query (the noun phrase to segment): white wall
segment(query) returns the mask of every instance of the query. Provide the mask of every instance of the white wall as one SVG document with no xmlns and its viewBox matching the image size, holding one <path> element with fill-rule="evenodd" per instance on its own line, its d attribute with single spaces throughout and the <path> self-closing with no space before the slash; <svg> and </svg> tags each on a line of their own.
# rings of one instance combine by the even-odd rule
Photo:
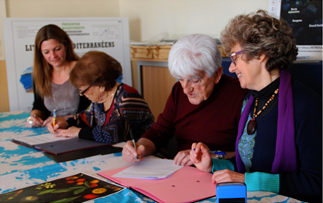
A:
<svg viewBox="0 0 323 203">
<path fill-rule="evenodd" d="M 2 19 L 5 17 L 16 17 L 20 18 L 29 17 L 123 17 L 129 17 L 129 22 L 130 40 L 135 41 L 147 41 L 165 39 L 176 39 L 183 35 L 194 33 L 203 33 L 208 34 L 214 37 L 219 37 L 220 33 L 232 17 L 242 13 L 247 13 L 261 9 L 267 10 L 271 0 L 0 0 L 0 69 L 5 70 L 4 62 L 1 60 L 5 60 Z M 0 95 L 7 95 L 7 87 L 0 87 Z M 6 71 L 0 71 L 0 78 L 6 78 Z"/>
<path fill-rule="evenodd" d="M 4 60 L 5 58 L 3 51 L 3 42 L 2 17 L 15 17 L 19 18 L 30 17 L 90 17 L 119 17 L 119 0 L 0 0 L 0 60 Z"/>
<path fill-rule="evenodd" d="M 118 0 L 6 0 L 8 17 L 111 17 L 119 15 L 119 6 Z"/>
<path fill-rule="evenodd" d="M 130 40 L 143 41 L 158 40 L 162 38 L 177 38 L 183 35 L 195 33 L 202 33 L 217 37 L 231 18 L 242 13 L 247 13 L 261 9 L 268 10 L 269 0 L 119 0 L 120 10 L 120 15 L 123 16 L 129 17 L 130 27 Z"/>
<path fill-rule="evenodd" d="M 195 33 L 203 33 L 208 34 L 214 37 L 219 37 L 219 34 L 232 17 L 241 13 L 246 13 L 254 11 L 258 9 L 268 9 L 269 0 L 0 0 L 0 60 L 4 60 L 4 56 L 2 22 L 2 17 L 121 17 L 129 17 L 130 40 L 137 41 L 144 41 L 159 40 L 163 38 L 175 39 L 183 35 Z"/>
<path fill-rule="evenodd" d="M 3 34 L 3 30 L 2 32 L 3 28 L 2 20 L 5 16 L 6 18 L 6 7 L 5 0 L 0 0 L 0 60 L 3 60 L 4 58 L 4 47 Z"/>
</svg>

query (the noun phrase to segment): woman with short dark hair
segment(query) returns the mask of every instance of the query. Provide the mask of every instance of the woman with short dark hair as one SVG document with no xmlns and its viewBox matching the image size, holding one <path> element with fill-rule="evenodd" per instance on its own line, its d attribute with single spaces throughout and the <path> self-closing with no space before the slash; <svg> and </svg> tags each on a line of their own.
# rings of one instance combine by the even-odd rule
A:
<svg viewBox="0 0 323 203">
<path fill-rule="evenodd" d="M 122 67 L 118 61 L 104 52 L 96 51 L 90 51 L 81 57 L 71 72 L 70 77 L 71 83 L 77 87 L 80 95 L 84 95 L 93 102 L 86 111 L 76 115 L 73 119 L 69 119 L 68 122 L 57 123 L 57 128 L 69 128 L 67 129 L 57 129 L 56 136 L 72 137 L 76 137 L 93 140 L 104 143 L 112 144 L 125 141 L 131 138 L 131 132 L 136 140 L 150 127 L 153 121 L 153 117 L 148 105 L 135 89 L 125 84 L 121 84 L 116 81 L 118 77 L 122 74 Z"/>
</svg>

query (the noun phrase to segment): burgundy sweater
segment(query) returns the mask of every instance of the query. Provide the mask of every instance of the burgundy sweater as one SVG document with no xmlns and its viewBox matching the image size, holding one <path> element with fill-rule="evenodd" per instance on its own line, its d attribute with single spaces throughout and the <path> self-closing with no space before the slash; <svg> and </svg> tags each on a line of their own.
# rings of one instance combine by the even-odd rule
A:
<svg viewBox="0 0 323 203">
<path fill-rule="evenodd" d="M 179 82 L 174 85 L 163 112 L 158 117 L 157 122 L 154 122 L 152 126 L 143 136 L 143 137 L 151 140 L 155 145 L 157 149 L 164 147 L 172 136 L 176 136 L 177 144 L 177 151 L 188 149 L 190 149 L 193 142 L 202 142 L 208 145 L 211 150 L 215 150 L 234 151 L 238 125 L 243 98 L 245 97 L 246 91 L 241 89 L 238 80 L 225 75 L 223 75 L 219 82 L 219 83 L 215 85 L 212 93 L 209 98 L 198 105 L 194 105 L 190 103 Z"/>
</svg>

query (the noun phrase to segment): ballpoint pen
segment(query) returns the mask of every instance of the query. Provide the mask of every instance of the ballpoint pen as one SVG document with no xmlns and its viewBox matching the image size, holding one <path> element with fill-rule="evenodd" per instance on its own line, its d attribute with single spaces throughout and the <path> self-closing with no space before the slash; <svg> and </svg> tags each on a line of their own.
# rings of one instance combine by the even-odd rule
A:
<svg viewBox="0 0 323 203">
<path fill-rule="evenodd" d="M 216 151 L 209 151 L 210 154 L 215 154 L 215 158 L 218 159 L 224 159 L 224 158 L 226 154 L 227 153 L 219 150 L 214 150 Z M 196 151 L 196 148 L 194 148 L 193 151 Z"/>
<path fill-rule="evenodd" d="M 137 152 L 136 142 L 135 141 L 133 134 L 129 126 L 129 131 L 132 142 L 134 146 L 135 151 Z M 140 157 L 137 155 L 136 158 L 137 159 Z"/>
<path fill-rule="evenodd" d="M 214 153 L 215 154 L 217 159 L 224 159 L 224 157 L 226 154 L 227 153 L 219 150 L 215 150 Z"/>
</svg>

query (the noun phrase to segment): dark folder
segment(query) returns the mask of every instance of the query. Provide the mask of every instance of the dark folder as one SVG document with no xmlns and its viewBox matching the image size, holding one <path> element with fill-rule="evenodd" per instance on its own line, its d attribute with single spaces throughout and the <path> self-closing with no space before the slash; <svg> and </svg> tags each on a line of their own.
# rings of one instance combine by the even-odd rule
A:
<svg viewBox="0 0 323 203">
<path fill-rule="evenodd" d="M 27 142 L 23 139 L 13 139 L 12 141 L 16 143 L 42 151 L 50 154 L 48 157 L 58 162 L 72 160 L 86 157 L 99 154 L 105 154 L 117 152 L 121 152 L 121 148 L 113 147 L 109 144 L 96 142 L 91 140 L 81 139 L 77 137 L 75 138 L 55 141 L 51 141 L 46 143 L 36 144 L 31 144 Z M 63 155 L 65 156 L 58 156 Z"/>
</svg>

